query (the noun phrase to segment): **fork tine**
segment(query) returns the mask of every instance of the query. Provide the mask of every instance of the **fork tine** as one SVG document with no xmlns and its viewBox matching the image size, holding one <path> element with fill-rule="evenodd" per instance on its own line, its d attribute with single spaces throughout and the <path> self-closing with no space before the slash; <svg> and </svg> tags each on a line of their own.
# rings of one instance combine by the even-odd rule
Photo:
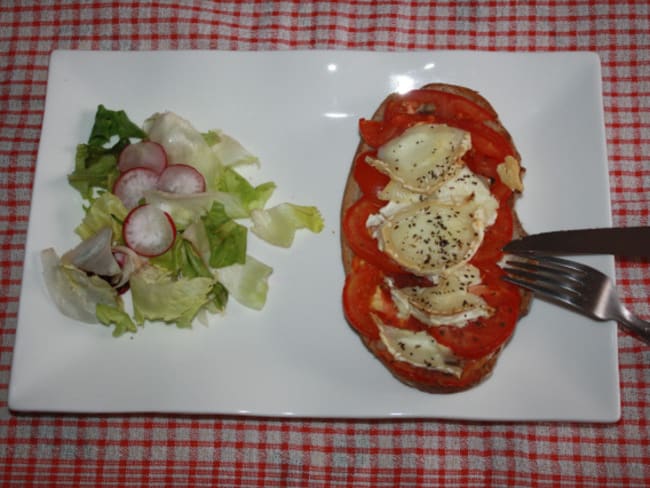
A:
<svg viewBox="0 0 650 488">
<path fill-rule="evenodd" d="M 508 267 L 505 271 L 531 279 L 541 279 L 552 282 L 560 286 L 566 286 L 577 285 L 582 282 L 582 273 L 576 272 L 572 269 L 565 269 L 553 264 L 549 266 L 544 260 L 530 261 L 509 260 L 505 262 Z"/>
<path fill-rule="evenodd" d="M 578 262 L 565 259 L 550 255 L 542 255 L 529 251 L 523 251 L 510 254 L 521 257 L 528 260 L 536 263 L 539 265 L 546 265 L 555 269 L 570 270 L 583 274 L 593 272 L 593 268 Z"/>
<path fill-rule="evenodd" d="M 561 289 L 569 293 L 575 294 L 579 293 L 575 286 L 580 285 L 578 281 L 573 280 L 571 276 L 565 276 L 560 274 L 549 272 L 544 268 L 531 265 L 519 267 L 514 267 L 511 265 L 503 268 L 506 273 L 513 277 L 529 283 L 534 283 L 539 286 L 546 287 L 550 289 Z"/>
<path fill-rule="evenodd" d="M 526 288 L 547 299 L 562 303 L 576 309 L 580 309 L 584 302 L 583 287 L 587 271 L 583 265 L 551 256 L 541 256 L 534 253 L 522 253 L 518 255 L 524 259 L 507 260 L 503 269 L 508 275 L 504 280 L 521 287 Z"/>
<path fill-rule="evenodd" d="M 540 296 L 552 301 L 560 302 L 574 309 L 581 309 L 580 305 L 576 301 L 580 296 L 564 288 L 553 288 L 545 285 L 537 281 L 530 281 L 510 276 L 505 276 L 501 278 L 507 282 L 522 287 L 531 291 Z"/>
</svg>

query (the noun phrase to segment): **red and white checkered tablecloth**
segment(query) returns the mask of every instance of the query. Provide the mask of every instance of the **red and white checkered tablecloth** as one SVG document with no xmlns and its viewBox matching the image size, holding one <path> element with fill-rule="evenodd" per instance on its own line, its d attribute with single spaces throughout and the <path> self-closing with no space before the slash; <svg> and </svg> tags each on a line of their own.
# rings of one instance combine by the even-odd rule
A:
<svg viewBox="0 0 650 488">
<path fill-rule="evenodd" d="M 99 0 L 1 0 L 0 5 L 0 292 L 0 486 L 313 486 L 413 487 L 426 486 L 650 486 L 650 349 L 621 333 L 619 339 L 622 418 L 617 424 L 529 423 L 494 423 L 443 421 L 350 421 L 168 416 L 78 416 L 18 415 L 7 410 L 7 392 L 15 333 L 31 191 L 45 99 L 49 54 L 54 49 L 142 50 L 179 49 L 260 50 L 312 49 L 412 50 L 435 49 L 466 49 L 520 51 L 591 50 L 601 57 L 613 218 L 615 225 L 649 225 L 650 213 L 650 3 L 645 1 L 456 1 L 250 2 Z M 641 315 L 650 318 L 650 264 L 644 261 L 617 261 L 617 278 L 627 303 Z"/>
</svg>

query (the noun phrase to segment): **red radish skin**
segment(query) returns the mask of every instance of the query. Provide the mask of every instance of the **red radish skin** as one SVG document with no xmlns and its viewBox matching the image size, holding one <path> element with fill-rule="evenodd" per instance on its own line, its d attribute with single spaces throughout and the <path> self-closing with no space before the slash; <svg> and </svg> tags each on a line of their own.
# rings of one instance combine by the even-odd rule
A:
<svg viewBox="0 0 650 488">
<path fill-rule="evenodd" d="M 140 167 L 150 169 L 158 174 L 162 173 L 168 165 L 168 161 L 166 153 L 162 145 L 152 141 L 141 141 L 139 142 L 130 144 L 123 149 L 120 154 L 118 160 L 118 170 L 122 173 L 134 168 Z"/>
<path fill-rule="evenodd" d="M 159 175 L 153 170 L 146 168 L 139 167 L 133 168 L 121 174 L 114 184 L 113 192 L 124 204 L 127 209 L 131 209 L 137 206 L 143 197 L 145 192 L 156 188 L 159 180 Z"/>
<path fill-rule="evenodd" d="M 125 220 L 123 226 L 123 237 L 125 242 L 128 247 L 138 254 L 145 257 L 153 257 L 161 255 L 171 248 L 176 238 L 176 228 L 170 215 L 157 207 L 146 204 L 137 207 L 130 211 Z"/>
<path fill-rule="evenodd" d="M 113 251 L 113 255 L 116 261 L 121 268 L 123 268 L 125 264 L 127 259 L 126 255 L 122 252 L 117 251 Z"/>
<path fill-rule="evenodd" d="M 200 193 L 205 191 L 206 185 L 205 179 L 201 173 L 193 167 L 185 164 L 175 164 L 167 167 L 160 175 L 158 182 L 158 189 L 162 191 L 173 193 L 184 194 Z"/>
</svg>

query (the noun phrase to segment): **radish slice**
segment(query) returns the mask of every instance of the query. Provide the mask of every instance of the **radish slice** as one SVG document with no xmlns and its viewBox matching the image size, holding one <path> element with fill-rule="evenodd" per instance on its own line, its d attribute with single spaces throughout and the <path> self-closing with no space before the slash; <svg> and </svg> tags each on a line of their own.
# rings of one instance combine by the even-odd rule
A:
<svg viewBox="0 0 650 488">
<path fill-rule="evenodd" d="M 162 254 L 168 250 L 173 244 L 176 236 L 176 228 L 170 215 L 158 208 L 152 205 L 145 204 L 134 208 L 127 216 L 123 225 L 123 237 L 127 246 L 141 256 L 150 257 L 154 257 Z"/>
<path fill-rule="evenodd" d="M 158 143 L 151 141 L 141 141 L 136 143 L 130 144 L 123 149 L 120 154 L 118 160 L 118 168 L 121 173 L 137 167 L 149 168 L 159 174 L 167 167 L 168 163 L 167 156 L 163 146 Z"/>
<path fill-rule="evenodd" d="M 162 191 L 173 193 L 185 194 L 198 193 L 204 192 L 206 185 L 205 178 L 198 170 L 191 166 L 183 164 L 175 164 L 167 167 L 160 175 L 157 188 Z"/>
<path fill-rule="evenodd" d="M 127 209 L 131 209 L 137 206 L 146 191 L 156 188 L 158 182 L 159 176 L 155 171 L 146 168 L 138 167 L 129 170 L 121 174 L 114 184 L 113 192 L 124 204 Z"/>
</svg>

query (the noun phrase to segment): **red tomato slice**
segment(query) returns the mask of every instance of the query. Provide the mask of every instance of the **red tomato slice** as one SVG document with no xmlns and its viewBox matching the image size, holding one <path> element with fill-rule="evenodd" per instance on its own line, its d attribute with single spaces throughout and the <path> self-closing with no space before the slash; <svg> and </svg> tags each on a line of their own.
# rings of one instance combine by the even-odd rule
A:
<svg viewBox="0 0 650 488">
<path fill-rule="evenodd" d="M 360 154 L 354 162 L 353 176 L 364 195 L 379 201 L 377 194 L 391 181 L 389 176 L 381 172 L 366 162 L 366 156 L 376 157 L 376 151 L 368 151 Z"/>
<path fill-rule="evenodd" d="M 395 360 L 386 348 L 376 351 L 377 357 L 390 369 L 406 381 L 422 385 L 435 385 L 438 390 L 446 388 L 457 391 L 468 388 L 481 380 L 483 376 L 481 372 L 481 368 L 476 366 L 478 362 L 477 360 L 466 360 L 463 372 L 459 379 L 455 376 L 438 371 L 417 367 L 402 361 Z"/>
<path fill-rule="evenodd" d="M 498 262 L 503 255 L 502 249 L 506 244 L 512 240 L 513 230 L 513 215 L 509 208 L 503 206 L 497 214 L 497 218 L 494 224 L 485 230 L 483 242 L 471 260 L 472 264 L 481 267 Z"/>
<path fill-rule="evenodd" d="M 513 190 L 504 184 L 500 179 L 493 180 L 490 190 L 493 196 L 502 204 L 507 205 L 506 201 L 512 196 Z"/>
<path fill-rule="evenodd" d="M 374 314 L 393 326 L 415 330 L 421 330 L 424 326 L 418 322 L 398 318 L 398 310 L 393 302 L 384 282 L 386 275 L 383 271 L 364 260 L 355 256 L 352 263 L 352 269 L 346 278 L 343 296 L 344 311 L 348 319 L 356 330 L 365 337 L 372 340 L 379 339 L 378 329 L 370 314 Z"/>
<path fill-rule="evenodd" d="M 363 336 L 373 340 L 379 338 L 378 330 L 370 314 L 369 306 L 372 301 L 377 289 L 381 284 L 383 280 L 383 275 L 379 269 L 371 265 L 360 259 L 355 257 L 352 263 L 352 269 L 346 278 L 343 295 L 343 303 L 344 311 L 348 320 L 355 330 Z"/>
<path fill-rule="evenodd" d="M 448 119 L 466 119 L 479 122 L 496 119 L 496 113 L 482 107 L 463 96 L 438 90 L 424 89 L 415 89 L 403 95 L 393 97 L 387 105 L 384 114 L 384 120 L 391 120 L 395 115 L 400 114 L 432 113 L 441 118 Z"/>
<path fill-rule="evenodd" d="M 361 119 L 359 123 L 360 134 L 365 143 L 374 148 L 378 148 L 392 139 L 398 136 L 408 128 L 420 122 L 435 122 L 435 117 L 430 114 L 397 114 L 389 120 L 376 121 L 374 120 Z"/>
<path fill-rule="evenodd" d="M 476 319 L 463 327 L 451 326 L 453 325 L 433 327 L 429 329 L 430 333 L 438 342 L 451 348 L 456 355 L 465 358 L 477 358 L 482 357 L 496 350 L 512 335 L 517 321 L 521 297 L 516 287 L 499 279 L 500 274 L 493 268 L 482 276 L 483 283 L 474 292 L 482 296 L 489 306 L 495 309 L 494 313 L 489 317 Z"/>
<path fill-rule="evenodd" d="M 514 151 L 508 140 L 503 136 L 497 132 L 483 124 L 471 121 L 459 120 L 452 120 L 450 124 L 467 131 L 471 133 L 473 150 L 480 155 L 494 160 L 501 164 L 507 155 L 514 155 Z"/>
<path fill-rule="evenodd" d="M 359 122 L 359 130 L 361 137 L 365 143 L 374 148 L 378 148 L 379 147 L 399 134 L 399 128 L 384 121 L 378 121 L 365 119 L 361 118 Z"/>
<path fill-rule="evenodd" d="M 471 148 L 462 158 L 467 167 L 475 173 L 493 179 L 497 178 L 498 174 L 496 168 L 503 160 L 497 160 L 478 152 L 475 148 Z"/>
<path fill-rule="evenodd" d="M 363 197 L 348 209 L 343 217 L 342 231 L 347 241 L 354 254 L 362 258 L 375 266 L 388 273 L 400 273 L 404 270 L 387 255 L 378 249 L 377 241 L 370 234 L 366 226 L 366 222 L 369 216 L 378 212 L 383 205 L 377 201 L 367 197 Z"/>
</svg>

